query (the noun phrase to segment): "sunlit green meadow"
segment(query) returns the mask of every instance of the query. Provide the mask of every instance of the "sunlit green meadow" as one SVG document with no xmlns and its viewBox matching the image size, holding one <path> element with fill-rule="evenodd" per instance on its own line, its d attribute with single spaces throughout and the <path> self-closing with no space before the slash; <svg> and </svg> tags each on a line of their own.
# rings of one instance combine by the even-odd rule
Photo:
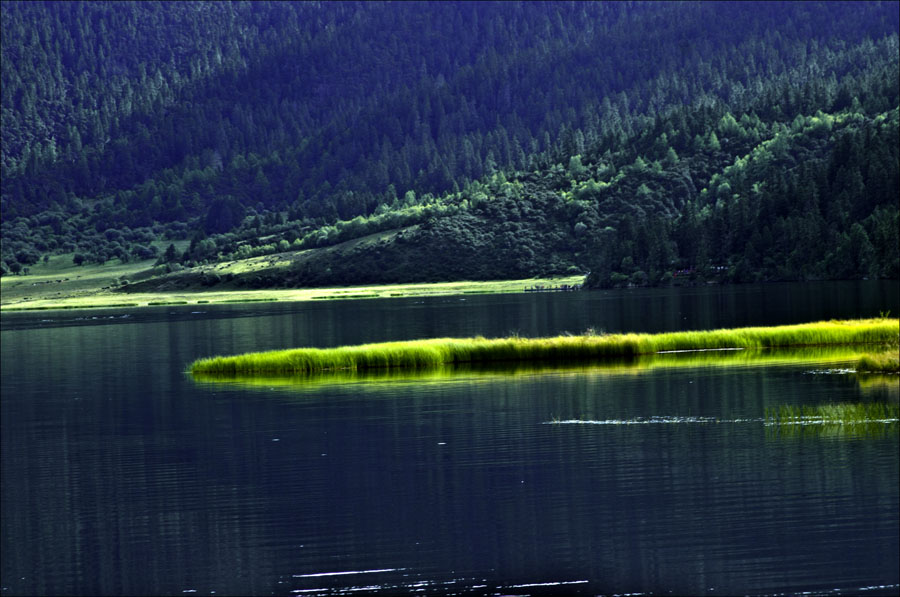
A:
<svg viewBox="0 0 900 597">
<path fill-rule="evenodd" d="M 517 293 L 538 285 L 549 287 L 582 284 L 584 276 L 483 281 L 468 281 L 290 289 L 238 289 L 220 290 L 201 288 L 172 291 L 138 292 L 121 292 L 125 282 L 148 277 L 154 260 L 124 263 L 115 260 L 103 265 L 92 264 L 76 266 L 72 263 L 72 254 L 51 256 L 47 264 L 39 263 L 31 267 L 28 275 L 7 275 L 0 278 L 0 309 L 8 311 L 160 306 L 164 305 L 254 302 L 289 302 L 319 300 L 337 300 Z M 243 261 L 205 267 L 198 270 L 221 274 L 253 270 Z"/>
</svg>

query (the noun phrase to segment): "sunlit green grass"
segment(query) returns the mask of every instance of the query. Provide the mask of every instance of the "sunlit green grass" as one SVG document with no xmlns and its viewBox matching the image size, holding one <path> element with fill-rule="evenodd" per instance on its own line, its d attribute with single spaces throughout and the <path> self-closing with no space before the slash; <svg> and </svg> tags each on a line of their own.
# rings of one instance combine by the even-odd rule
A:
<svg viewBox="0 0 900 597">
<path fill-rule="evenodd" d="M 564 361 L 601 362 L 671 351 L 719 350 L 733 348 L 748 349 L 840 345 L 887 344 L 896 345 L 900 336 L 900 319 L 870 319 L 866 320 L 834 321 L 784 326 L 677 332 L 658 334 L 624 334 L 565 336 L 546 338 L 446 338 L 372 344 L 323 349 L 303 348 L 199 359 L 190 366 L 191 373 L 227 375 L 305 374 L 329 371 L 361 371 L 395 368 L 414 370 L 433 370 L 449 365 L 507 362 L 554 362 Z"/>
</svg>

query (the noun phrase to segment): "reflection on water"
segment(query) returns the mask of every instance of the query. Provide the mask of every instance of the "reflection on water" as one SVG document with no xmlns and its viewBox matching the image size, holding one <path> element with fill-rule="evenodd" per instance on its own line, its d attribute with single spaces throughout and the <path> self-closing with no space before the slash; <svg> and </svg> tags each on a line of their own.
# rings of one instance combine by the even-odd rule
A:
<svg viewBox="0 0 900 597">
<path fill-rule="evenodd" d="M 828 438 L 845 440 L 850 439 L 868 439 L 881 438 L 898 434 L 898 418 L 871 421 L 844 423 L 839 423 L 820 421 L 807 421 L 802 423 L 786 425 L 766 425 L 768 437 L 772 439 L 791 438 Z"/>
<path fill-rule="evenodd" d="M 691 289 L 691 293 L 632 293 L 574 296 L 470 297 L 469 308 L 458 301 L 327 303 L 308 308 L 267 305 L 204 309 L 206 314 L 161 309 L 158 315 L 60 325 L 21 318 L 3 330 L 0 414 L 0 580 L 3 595 L 123 595 L 508 594 L 845 594 L 896 594 L 900 581 L 900 434 L 840 435 L 781 434 L 751 420 L 780 405 L 875 401 L 897 390 L 893 382 L 849 374 L 809 374 L 852 365 L 856 354 L 777 355 L 670 355 L 609 365 L 460 370 L 417 376 L 242 380 L 226 383 L 193 380 L 184 367 L 200 356 L 304 345 L 329 346 L 393 339 L 507 333 L 515 326 L 528 335 L 550 335 L 596 327 L 665 331 L 687 316 L 698 327 L 772 324 L 900 311 L 880 298 L 896 296 L 895 288 L 837 284 L 783 304 L 756 291 Z M 546 424 L 551 421 L 654 420 L 698 421 L 632 425 Z"/>
<path fill-rule="evenodd" d="M 885 401 L 900 402 L 900 375 L 894 374 L 886 374 L 868 373 L 857 375 L 857 379 L 861 389 L 869 396 L 874 399 L 878 399 Z"/>
<path fill-rule="evenodd" d="M 870 436 L 874 434 L 896 433 L 898 429 L 898 418 L 900 407 L 896 402 L 866 401 L 854 403 L 837 403 L 833 402 L 815 405 L 783 405 L 777 408 L 767 409 L 765 420 L 766 426 L 782 435 L 813 434 L 832 437 L 841 436 L 849 437 Z"/>
<path fill-rule="evenodd" d="M 897 404 L 864 402 L 851 404 L 827 404 L 812 408 L 781 407 L 767 411 L 764 417 L 755 417 L 731 419 L 703 416 L 654 416 L 625 419 L 554 419 L 544 423 L 554 425 L 607 425 L 620 426 L 641 425 L 742 424 L 763 425 L 779 436 L 813 435 L 837 437 L 857 437 L 900 432 Z M 836 407 L 842 412 L 824 415 L 820 414 Z"/>
</svg>

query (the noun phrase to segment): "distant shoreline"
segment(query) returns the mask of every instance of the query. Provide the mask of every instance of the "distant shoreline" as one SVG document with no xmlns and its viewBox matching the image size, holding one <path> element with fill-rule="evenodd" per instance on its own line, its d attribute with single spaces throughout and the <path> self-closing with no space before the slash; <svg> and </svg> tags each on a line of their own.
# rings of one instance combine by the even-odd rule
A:
<svg viewBox="0 0 900 597">
<path fill-rule="evenodd" d="M 343 286 L 300 288 L 243 288 L 223 289 L 218 286 L 205 288 L 200 284 L 178 288 L 138 291 L 135 282 L 144 280 L 153 267 L 153 261 L 72 266 L 71 255 L 52 255 L 46 264 L 35 264 L 28 275 L 16 276 L 7 274 L 0 278 L 0 313 L 32 311 L 112 308 L 141 308 L 161 306 L 227 304 L 261 302 L 295 302 L 325 300 L 346 300 L 388 298 L 417 298 L 435 296 L 463 296 L 477 294 L 518 294 L 580 290 L 586 276 L 578 275 L 499 280 L 463 280 L 448 282 L 428 282 L 381 284 L 359 284 Z M 698 283 L 675 286 L 698 287 L 711 285 Z M 248 267 L 244 262 L 230 265 L 231 268 Z M 203 266 L 199 274 L 213 270 Z M 636 286 L 632 288 L 655 288 L 651 286 Z M 779 283 L 783 281 L 761 282 L 759 283 Z"/>
<path fill-rule="evenodd" d="M 538 286 L 553 287 L 581 285 L 584 276 L 569 276 L 556 278 L 536 278 L 516 280 L 470 281 L 376 285 L 358 285 L 343 287 L 241 290 L 195 290 L 169 292 L 125 293 L 98 288 L 81 290 L 79 294 L 57 298 L 38 291 L 31 296 L 0 304 L 0 312 L 105 308 L 125 308 L 182 305 L 206 305 L 263 302 L 294 302 L 324 300 L 345 300 L 391 298 L 410 298 L 436 296 L 462 296 L 474 294 L 498 294 L 523 293 Z M 30 281 L 23 276 L 19 281 Z"/>
</svg>

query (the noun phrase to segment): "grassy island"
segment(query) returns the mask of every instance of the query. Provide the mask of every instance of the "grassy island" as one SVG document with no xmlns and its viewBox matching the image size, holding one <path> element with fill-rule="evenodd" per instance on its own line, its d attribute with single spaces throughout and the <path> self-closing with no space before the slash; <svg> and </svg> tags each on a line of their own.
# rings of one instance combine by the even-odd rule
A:
<svg viewBox="0 0 900 597">
<path fill-rule="evenodd" d="M 601 361 L 676 351 L 782 348 L 839 345 L 886 344 L 897 345 L 900 340 L 900 319 L 879 319 L 831 321 L 795 325 L 648 334 L 623 334 L 564 336 L 549 338 L 445 338 L 371 344 L 323 349 L 303 348 L 199 359 L 189 367 L 193 374 L 233 375 L 302 374 L 332 371 L 363 371 L 377 369 L 400 368 L 418 370 L 433 369 L 448 365 L 512 362 L 573 361 Z"/>
</svg>

